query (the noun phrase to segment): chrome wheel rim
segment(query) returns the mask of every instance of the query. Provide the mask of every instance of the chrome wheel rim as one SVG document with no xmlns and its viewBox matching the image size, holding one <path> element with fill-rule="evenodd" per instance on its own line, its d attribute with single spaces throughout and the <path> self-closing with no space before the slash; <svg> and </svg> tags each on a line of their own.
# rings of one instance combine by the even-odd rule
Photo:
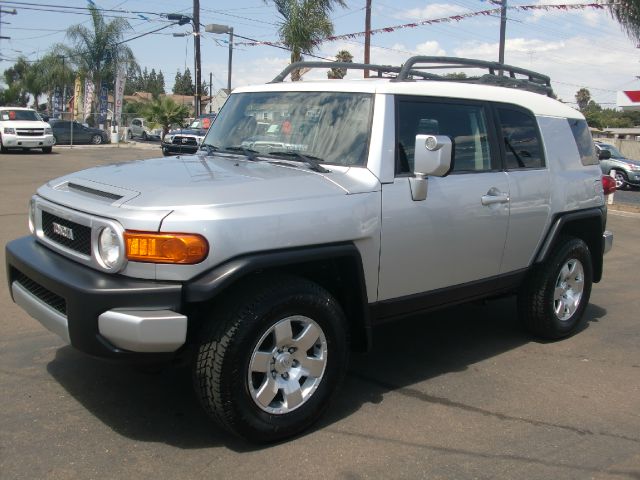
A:
<svg viewBox="0 0 640 480">
<path fill-rule="evenodd" d="M 616 188 L 621 188 L 623 187 L 625 183 L 624 181 L 624 177 L 621 173 L 617 173 L 616 172 L 615 177 Z"/>
<path fill-rule="evenodd" d="M 295 410 L 307 402 L 315 392 L 320 384 L 325 372 L 327 360 L 327 340 L 321 328 L 314 320 L 304 316 L 297 315 L 282 319 L 269 328 L 257 343 L 251 355 L 248 372 L 248 386 L 252 399 L 261 410 L 271 414 L 285 414 Z"/>
<path fill-rule="evenodd" d="M 554 312 L 558 319 L 562 321 L 567 321 L 572 317 L 580 305 L 584 288 L 584 269 L 582 263 L 577 259 L 568 259 L 565 263 L 560 271 L 556 281 L 554 293 Z"/>
</svg>

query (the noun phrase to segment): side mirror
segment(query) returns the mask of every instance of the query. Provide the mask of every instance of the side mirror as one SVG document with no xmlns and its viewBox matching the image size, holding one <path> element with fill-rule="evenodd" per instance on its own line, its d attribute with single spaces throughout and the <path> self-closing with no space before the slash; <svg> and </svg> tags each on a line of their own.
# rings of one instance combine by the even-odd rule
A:
<svg viewBox="0 0 640 480">
<path fill-rule="evenodd" d="M 449 174 L 453 168 L 454 161 L 453 156 L 453 143 L 450 137 L 442 135 L 420 135 L 416 135 L 414 154 L 414 174 L 424 176 L 434 176 L 443 177 Z"/>
<path fill-rule="evenodd" d="M 453 168 L 454 162 L 454 150 L 451 138 L 439 135 L 420 135 L 416 135 L 414 149 L 414 177 L 409 178 L 412 197 L 413 201 L 424 201 L 427 197 L 427 176 L 433 176 L 444 177 L 450 173 Z"/>
<path fill-rule="evenodd" d="M 610 159 L 611 157 L 611 153 L 610 151 L 605 149 L 601 149 L 598 154 L 598 158 L 599 160 L 603 160 Z"/>
</svg>

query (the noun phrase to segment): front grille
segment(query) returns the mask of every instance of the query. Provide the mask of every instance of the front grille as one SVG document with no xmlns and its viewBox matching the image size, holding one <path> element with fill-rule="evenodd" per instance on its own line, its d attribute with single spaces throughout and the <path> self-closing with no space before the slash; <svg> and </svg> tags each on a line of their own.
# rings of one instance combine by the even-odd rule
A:
<svg viewBox="0 0 640 480">
<path fill-rule="evenodd" d="M 17 271 L 16 272 L 14 279 L 23 287 L 33 295 L 43 302 L 62 314 L 66 316 L 67 309 L 65 299 L 47 289 L 29 278 L 21 272 Z"/>
<path fill-rule="evenodd" d="M 44 129 L 17 129 L 15 133 L 19 136 L 43 136 L 44 134 Z"/>
<path fill-rule="evenodd" d="M 195 137 L 185 137 L 177 136 L 173 138 L 173 144 L 176 145 L 192 146 L 196 146 L 198 145 L 197 140 Z"/>
<path fill-rule="evenodd" d="M 63 219 L 43 210 L 42 212 L 42 229 L 45 236 L 49 239 L 72 250 L 76 251 L 87 256 L 91 256 L 91 228 L 74 222 Z M 54 223 L 59 226 L 64 227 L 65 231 L 71 230 L 73 238 L 68 238 L 72 235 L 65 236 L 55 231 Z"/>
</svg>

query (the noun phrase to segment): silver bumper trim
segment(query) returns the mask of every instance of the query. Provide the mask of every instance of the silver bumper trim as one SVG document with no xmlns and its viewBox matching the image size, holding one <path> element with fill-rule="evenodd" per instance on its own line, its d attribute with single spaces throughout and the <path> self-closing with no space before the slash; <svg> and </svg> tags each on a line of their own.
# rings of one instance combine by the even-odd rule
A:
<svg viewBox="0 0 640 480">
<path fill-rule="evenodd" d="M 38 321 L 49 330 L 59 336 L 68 343 L 70 342 L 67 317 L 40 300 L 20 284 L 16 280 L 11 284 L 13 298 L 16 304 L 23 308 L 28 314 Z"/>
<path fill-rule="evenodd" d="M 169 310 L 110 310 L 98 316 L 98 326 L 100 334 L 112 343 L 115 347 L 135 352 L 173 352 L 182 346 L 186 341 L 187 325 L 187 317 Z"/>
<path fill-rule="evenodd" d="M 604 248 L 603 254 L 605 254 L 611 250 L 613 245 L 613 232 L 609 231 L 605 231 L 603 234 L 603 238 Z"/>
</svg>

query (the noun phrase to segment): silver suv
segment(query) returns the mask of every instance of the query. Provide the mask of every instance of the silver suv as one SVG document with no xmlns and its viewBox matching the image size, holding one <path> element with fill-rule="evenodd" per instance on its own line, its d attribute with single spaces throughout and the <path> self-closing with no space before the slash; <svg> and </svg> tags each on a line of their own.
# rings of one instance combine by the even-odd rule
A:
<svg viewBox="0 0 640 480">
<path fill-rule="evenodd" d="M 40 187 L 31 200 L 29 220 L 33 235 L 10 242 L 6 248 L 8 278 L 14 301 L 40 322 L 82 352 L 111 359 L 188 361 L 192 368 L 195 389 L 206 412 L 224 428 L 251 441 L 266 442 L 293 436 L 310 426 L 326 408 L 344 376 L 350 350 L 364 351 L 371 346 L 374 325 L 464 302 L 503 295 L 517 295 L 520 321 L 536 336 L 557 340 L 579 330 L 593 284 L 602 280 L 603 254 L 612 247 L 612 233 L 605 231 L 606 212 L 600 168 L 585 118 L 577 111 L 543 94 L 550 90 L 548 77 L 515 67 L 464 59 L 413 57 L 402 68 L 375 65 L 308 63 L 301 67 L 370 69 L 380 78 L 365 80 L 282 82 L 294 67 L 288 68 L 270 84 L 235 89 L 207 134 L 198 154 L 90 169 L 58 178 Z M 425 67 L 451 65 L 488 69 L 487 74 L 452 82 L 428 71 Z"/>
</svg>

